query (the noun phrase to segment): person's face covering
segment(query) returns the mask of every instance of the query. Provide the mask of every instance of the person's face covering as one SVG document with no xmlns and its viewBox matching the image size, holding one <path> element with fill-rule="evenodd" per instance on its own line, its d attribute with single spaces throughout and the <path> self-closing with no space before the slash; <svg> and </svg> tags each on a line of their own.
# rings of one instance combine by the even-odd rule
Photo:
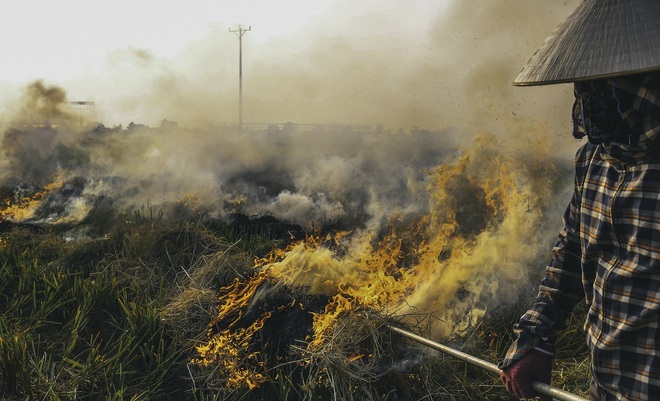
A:
<svg viewBox="0 0 660 401">
<path fill-rule="evenodd" d="M 587 135 L 589 142 L 597 144 L 608 142 L 630 143 L 633 139 L 632 131 L 622 116 L 620 103 L 615 94 L 613 87 L 609 84 L 607 79 L 575 82 L 574 87 L 575 100 L 573 106 L 573 137 L 580 139 Z"/>
</svg>

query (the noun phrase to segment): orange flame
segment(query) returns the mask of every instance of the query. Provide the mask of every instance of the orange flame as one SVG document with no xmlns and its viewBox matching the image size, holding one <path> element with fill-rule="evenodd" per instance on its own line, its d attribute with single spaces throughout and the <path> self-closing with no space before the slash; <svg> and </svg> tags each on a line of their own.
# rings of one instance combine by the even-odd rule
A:
<svg viewBox="0 0 660 401">
<path fill-rule="evenodd" d="M 33 217 L 37 207 L 48 194 L 54 190 L 61 188 L 64 184 L 64 180 L 57 180 L 44 186 L 43 190 L 39 191 L 28 197 L 23 197 L 19 199 L 6 199 L 3 201 L 4 205 L 0 210 L 0 221 L 7 220 L 18 221 L 18 222 L 27 220 Z"/>
<path fill-rule="evenodd" d="M 256 364 L 250 363 L 258 360 L 258 352 L 251 352 L 247 351 L 255 334 L 262 328 L 265 321 L 270 317 L 269 313 L 264 314 L 247 327 L 231 331 L 232 327 L 239 321 L 243 308 L 247 307 L 258 288 L 270 278 L 266 273 L 259 273 L 246 282 L 235 280 L 229 287 L 225 288 L 219 298 L 220 302 L 217 315 L 210 327 L 215 326 L 218 322 L 228 319 L 229 323 L 225 329 L 215 334 L 209 333 L 211 337 L 208 343 L 195 347 L 200 357 L 192 361 L 204 365 L 219 364 L 227 378 L 227 388 L 238 388 L 242 386 L 253 388 L 264 382 L 267 378 L 262 374 L 252 367 Z"/>
</svg>

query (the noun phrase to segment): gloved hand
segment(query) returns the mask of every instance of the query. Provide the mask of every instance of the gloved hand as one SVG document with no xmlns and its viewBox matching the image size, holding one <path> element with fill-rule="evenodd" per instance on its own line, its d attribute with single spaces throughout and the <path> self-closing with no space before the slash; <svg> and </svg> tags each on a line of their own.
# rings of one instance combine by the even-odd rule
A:
<svg viewBox="0 0 660 401">
<path fill-rule="evenodd" d="M 531 381 L 538 381 L 550 384 L 554 357 L 553 353 L 547 353 L 541 350 L 536 349 L 532 349 L 520 359 L 503 369 L 501 375 L 501 379 L 505 386 L 508 392 L 512 393 L 521 398 L 528 398 L 539 397 L 540 401 L 552 401 L 552 397 L 541 395 L 531 387 Z"/>
</svg>

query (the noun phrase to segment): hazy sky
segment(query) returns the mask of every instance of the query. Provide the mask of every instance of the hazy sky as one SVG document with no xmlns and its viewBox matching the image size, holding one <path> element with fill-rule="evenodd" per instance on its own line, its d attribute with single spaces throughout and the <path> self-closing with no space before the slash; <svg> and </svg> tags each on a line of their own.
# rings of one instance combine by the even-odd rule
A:
<svg viewBox="0 0 660 401">
<path fill-rule="evenodd" d="M 243 39 L 244 112 L 246 122 L 267 122 L 383 124 L 394 129 L 416 127 L 435 129 L 475 122 L 475 116 L 498 119 L 490 113 L 529 115 L 525 109 L 536 105 L 545 114 L 556 107 L 548 102 L 554 90 L 542 91 L 543 104 L 532 98 L 533 88 L 511 93 L 511 82 L 538 45 L 573 8 L 576 0 L 549 3 L 545 0 L 398 0 L 388 1 L 366 0 L 198 0 L 187 2 L 168 0 L 56 0 L 0 1 L 0 106 L 12 101 L 28 83 L 38 79 L 66 90 L 69 100 L 91 100 L 97 103 L 98 119 L 109 125 L 133 121 L 154 125 L 167 118 L 186 125 L 237 121 L 238 104 L 238 39 L 229 29 L 252 26 Z"/>
<path fill-rule="evenodd" d="M 390 15 L 401 25 L 397 28 L 414 36 L 427 29 L 428 25 L 447 1 L 429 0 L 397 1 L 390 2 L 330 0 L 305 1 L 301 0 L 195 0 L 188 2 L 177 0 L 121 0 L 111 1 L 89 0 L 30 0 L 20 1 L 0 0 L 0 54 L 4 55 L 0 68 L 0 81 L 23 81 L 38 78 L 49 80 L 67 80 L 98 72 L 110 52 L 129 47 L 145 50 L 157 57 L 176 58 L 187 48 L 205 39 L 215 29 L 227 32 L 231 28 L 252 26 L 252 30 L 245 38 L 246 47 L 255 43 L 266 44 L 275 39 L 287 39 L 293 45 L 292 49 L 281 48 L 276 50 L 295 52 L 296 48 L 321 37 L 334 35 L 347 28 L 343 22 L 368 13 Z M 338 29 L 334 32 L 327 31 L 333 19 Z M 352 26 L 344 33 L 349 34 L 358 27 Z"/>
</svg>

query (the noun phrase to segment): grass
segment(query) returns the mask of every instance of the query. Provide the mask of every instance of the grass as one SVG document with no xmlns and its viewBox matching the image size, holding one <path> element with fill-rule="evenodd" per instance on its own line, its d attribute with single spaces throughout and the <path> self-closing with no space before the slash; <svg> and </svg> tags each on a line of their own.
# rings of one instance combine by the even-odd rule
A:
<svg viewBox="0 0 660 401">
<path fill-rule="evenodd" d="M 0 398 L 8 400 L 265 400 L 509 400 L 497 377 L 444 355 L 395 336 L 386 328 L 398 320 L 366 309 L 343 316 L 322 349 L 309 351 L 303 343 L 293 343 L 285 357 L 262 353 L 257 362 L 266 369 L 268 378 L 258 389 L 228 388 L 217 366 L 203 366 L 191 363 L 196 346 L 206 339 L 207 326 L 214 316 L 218 289 L 250 274 L 253 259 L 283 245 L 287 238 L 272 236 L 270 232 L 241 232 L 219 223 L 208 224 L 192 220 L 167 221 L 151 210 L 147 214 L 113 215 L 113 228 L 101 237 L 68 241 L 56 232 L 17 228 L 1 235 L 0 249 Z M 511 341 L 511 326 L 530 301 L 526 299 L 514 308 L 490 309 L 481 325 L 466 337 L 445 340 L 465 351 L 496 364 Z M 588 373 L 579 312 L 562 337 L 554 383 L 584 395 Z M 270 338 L 256 339 L 264 346 Z"/>
<path fill-rule="evenodd" d="M 0 388 L 7 398 L 94 399 L 122 396 L 131 399 L 151 398 L 176 393 L 176 389 L 171 387 L 172 379 L 176 380 L 176 362 L 181 353 L 159 316 L 165 290 L 165 282 L 161 280 L 144 291 L 145 287 L 124 279 L 123 275 L 104 263 L 90 263 L 86 266 L 69 264 L 71 253 L 77 253 L 76 244 L 64 244 L 47 235 L 37 241 L 36 249 L 25 249 L 22 245 L 26 233 L 14 231 L 7 239 L 2 251 L 3 294 L 11 294 L 2 301 L 3 314 L 0 327 L 0 370 L 2 374 Z M 59 245 L 59 252 L 50 247 L 54 244 Z"/>
<path fill-rule="evenodd" d="M 42 233 L 18 228 L 5 235 L 0 250 L 0 381 L 0 392 L 5 399 L 181 399 L 188 396 L 189 381 L 185 379 L 191 347 L 190 340 L 181 337 L 189 331 L 172 327 L 165 313 L 166 302 L 180 301 L 188 294 L 179 287 L 187 280 L 203 281 L 202 287 L 215 288 L 234 276 L 229 266 L 227 274 L 202 272 L 196 264 L 213 258 L 215 265 L 247 262 L 239 244 L 229 245 L 207 229 L 187 222 L 161 224 L 151 219 L 138 219 L 125 222 L 104 238 L 67 242 L 53 233 Z M 209 316 L 196 328 L 203 334 Z M 207 299 L 212 303 L 213 295 L 207 291 Z M 174 303 L 169 306 L 169 313 L 178 306 Z"/>
</svg>

